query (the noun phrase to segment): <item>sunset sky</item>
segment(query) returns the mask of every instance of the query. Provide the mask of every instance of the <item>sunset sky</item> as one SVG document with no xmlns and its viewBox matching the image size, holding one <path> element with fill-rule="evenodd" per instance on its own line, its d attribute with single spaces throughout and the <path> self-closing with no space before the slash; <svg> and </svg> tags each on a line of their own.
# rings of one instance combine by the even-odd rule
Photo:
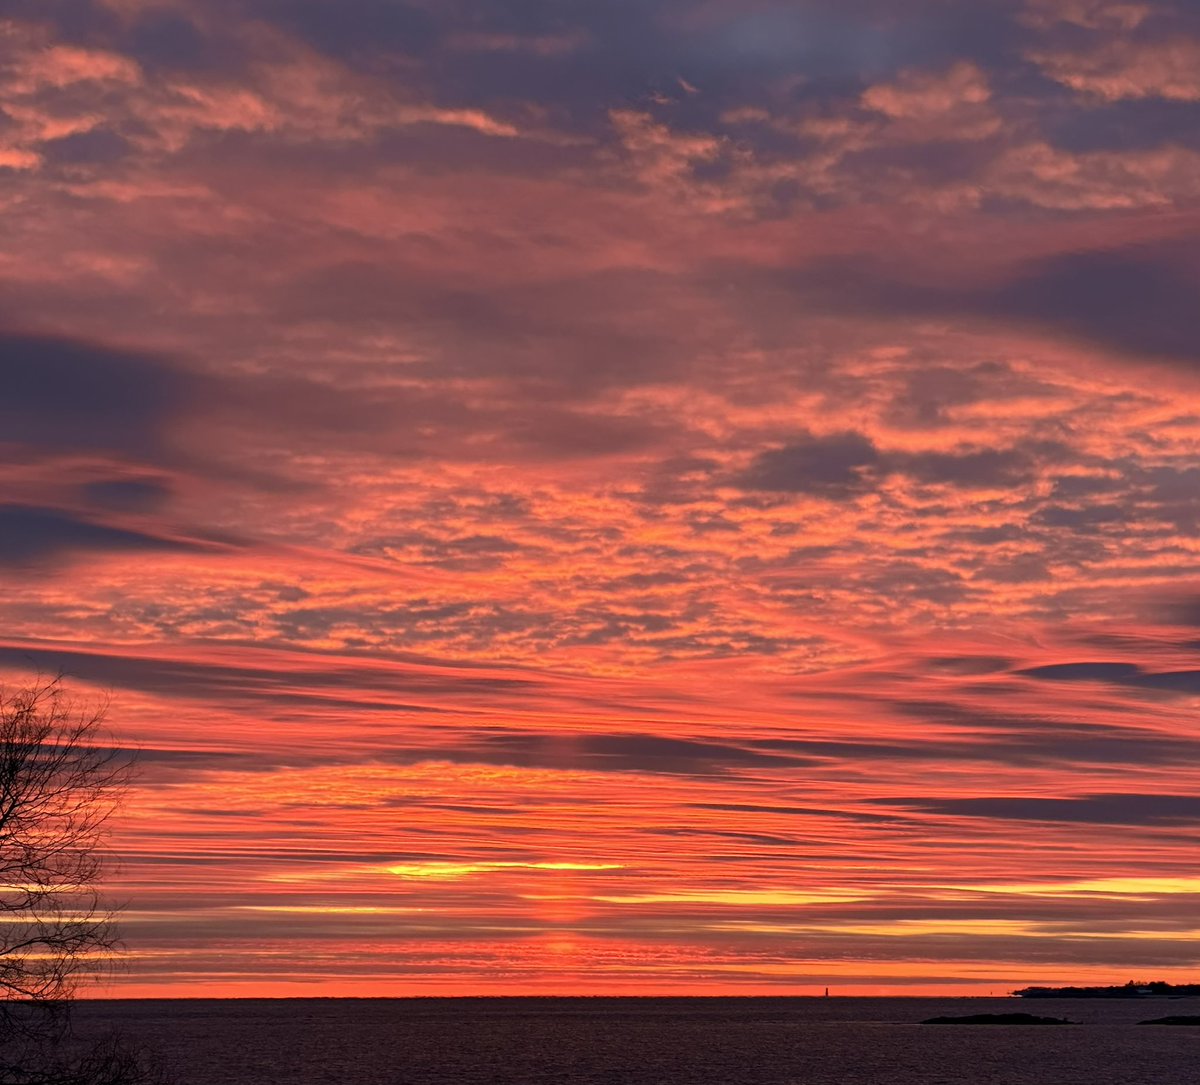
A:
<svg viewBox="0 0 1200 1085">
<path fill-rule="evenodd" d="M 112 824 L 110 897 L 122 905 L 123 961 L 93 995 L 1000 992 L 1031 983 L 1200 980 L 1200 15 L 1190 0 L 8 0 L 0 17 L 0 664 L 8 687 L 59 669 L 82 698 L 112 697 L 107 722 L 120 745 L 140 750 L 140 774 Z"/>
</svg>

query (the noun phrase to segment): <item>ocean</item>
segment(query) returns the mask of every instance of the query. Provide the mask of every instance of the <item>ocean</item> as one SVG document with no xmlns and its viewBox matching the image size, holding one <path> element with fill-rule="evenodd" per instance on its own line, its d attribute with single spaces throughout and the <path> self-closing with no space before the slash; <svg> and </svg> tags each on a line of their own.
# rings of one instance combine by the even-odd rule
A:
<svg viewBox="0 0 1200 1085">
<path fill-rule="evenodd" d="M 1172 1014 L 1200 1014 L 1200 1000 L 1140 1001 L 896 998 L 593 998 L 137 1000 L 79 1002 L 75 1027 L 87 1035 L 116 1030 L 159 1062 L 177 1085 L 1197 1085 L 1200 1081 L 1200 1027 L 1138 1026 L 1137 1021 Z M 1073 1026 L 932 1026 L 918 1023 L 931 1016 L 1024 1011 L 1078 1022 Z"/>
</svg>

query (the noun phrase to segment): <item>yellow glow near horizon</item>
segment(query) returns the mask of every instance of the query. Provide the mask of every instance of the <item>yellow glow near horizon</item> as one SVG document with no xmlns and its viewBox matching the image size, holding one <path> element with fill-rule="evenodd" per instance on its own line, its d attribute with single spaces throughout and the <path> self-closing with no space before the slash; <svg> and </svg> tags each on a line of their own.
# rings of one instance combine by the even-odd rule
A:
<svg viewBox="0 0 1200 1085">
<path fill-rule="evenodd" d="M 857 936 L 914 937 L 937 935 L 1030 936 L 1046 936 L 1053 932 L 1045 932 L 1020 921 L 1004 920 L 963 920 L 939 919 L 935 920 L 899 920 L 888 923 L 863 924 L 772 924 L 733 920 L 707 925 L 714 930 L 769 934 L 810 935 L 832 934 Z"/>
<path fill-rule="evenodd" d="M 416 907 L 336 906 L 306 905 L 237 905 L 232 910 L 241 911 L 298 914 L 380 915 L 425 912 L 426 908 Z"/>
<path fill-rule="evenodd" d="M 1200 894 L 1200 878 L 1117 877 L 1054 883 L 957 885 L 937 887 L 970 892 L 1047 896 L 1070 896 L 1078 894 L 1087 894 L 1143 897 L 1159 895 Z"/>
<path fill-rule="evenodd" d="M 768 890 L 697 890 L 693 891 L 653 893 L 639 895 L 599 896 L 590 898 L 599 902 L 624 905 L 681 903 L 679 904 L 718 904 L 736 906 L 783 906 L 834 903 L 849 903 L 870 898 L 873 894 L 857 891 L 804 892 Z"/>
<path fill-rule="evenodd" d="M 622 864 L 603 863 L 498 861 L 496 862 L 466 863 L 433 862 L 395 865 L 382 868 L 384 872 L 406 878 L 451 879 L 504 870 L 599 871 L 623 869 Z"/>
</svg>

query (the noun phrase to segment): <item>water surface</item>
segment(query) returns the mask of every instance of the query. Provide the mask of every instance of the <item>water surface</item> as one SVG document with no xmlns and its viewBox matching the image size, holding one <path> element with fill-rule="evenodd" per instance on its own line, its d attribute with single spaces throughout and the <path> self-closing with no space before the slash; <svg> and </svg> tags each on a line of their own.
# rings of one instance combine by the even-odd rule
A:
<svg viewBox="0 0 1200 1085">
<path fill-rule="evenodd" d="M 1196 1085 L 1200 1080 L 1200 1028 L 1138 1027 L 1138 1020 L 1170 1014 L 1200 1014 L 1200 1000 L 1154 1001 L 831 998 L 558 998 L 97 1001 L 78 1004 L 77 1021 L 82 1032 L 115 1028 L 158 1056 L 180 1085 L 736 1085 Z M 918 1022 L 934 1015 L 1018 1011 L 1069 1018 L 1074 1026 L 924 1026 Z"/>
</svg>

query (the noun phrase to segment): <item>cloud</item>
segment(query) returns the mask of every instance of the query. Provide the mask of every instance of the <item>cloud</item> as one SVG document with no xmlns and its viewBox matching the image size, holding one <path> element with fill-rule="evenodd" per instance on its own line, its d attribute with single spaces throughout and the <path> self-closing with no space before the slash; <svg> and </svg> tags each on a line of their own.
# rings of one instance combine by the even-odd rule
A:
<svg viewBox="0 0 1200 1085">
<path fill-rule="evenodd" d="M 972 654 L 929 657 L 922 662 L 935 672 L 966 676 L 982 675 L 1006 671 L 1012 667 L 1013 659 L 1003 656 L 981 655 Z"/>
<path fill-rule="evenodd" d="M 733 483 L 742 489 L 813 495 L 842 501 L 878 487 L 888 475 L 903 474 L 922 484 L 959 486 L 969 488 L 1012 487 L 1027 483 L 1035 471 L 1034 450 L 965 448 L 952 451 L 905 452 L 880 450 L 871 439 L 860 433 L 849 431 L 820 437 L 805 433 L 782 446 L 759 453 L 745 470 L 733 478 Z M 1042 454 L 1062 456 L 1066 449 L 1040 450 Z"/>
<path fill-rule="evenodd" d="M 1015 673 L 1042 681 L 1065 682 L 1100 682 L 1130 688 L 1187 694 L 1200 692 L 1200 670 L 1147 671 L 1134 664 L 1121 662 L 1077 662 L 1048 665 L 1024 669 Z"/>
<path fill-rule="evenodd" d="M 986 760 L 999 764 L 1056 766 L 1075 765 L 1165 766 L 1189 762 L 1200 755 L 1200 743 L 1187 735 L 1109 722 L 1074 721 L 1068 716 L 1042 715 L 1030 710 L 999 712 L 969 705 L 932 701 L 894 701 L 888 706 L 902 716 L 949 729 L 939 735 L 937 757 Z M 916 743 L 907 748 L 913 752 L 932 752 L 927 745 Z"/>
<path fill-rule="evenodd" d="M 1195 628 L 1200 628 L 1200 595 L 1192 594 L 1166 601 L 1162 604 L 1160 609 L 1163 617 L 1172 624 Z"/>
<path fill-rule="evenodd" d="M 41 143 L 38 148 L 39 153 L 49 165 L 64 167 L 91 166 L 95 167 L 112 165 L 133 151 L 133 146 L 126 138 L 115 132 L 100 128 L 94 128 L 88 131 L 75 133 Z"/>
<path fill-rule="evenodd" d="M 1053 28 L 1058 24 L 1067 24 L 1092 30 L 1133 31 L 1152 15 L 1161 13 L 1163 9 L 1156 10 L 1149 5 L 1135 0 L 1027 0 L 1020 18 L 1021 23 L 1042 29 Z"/>
<path fill-rule="evenodd" d="M 804 762 L 799 758 L 728 744 L 642 733 L 580 734 L 543 734 L 514 732 L 490 737 L 445 754 L 455 760 L 476 759 L 486 763 L 581 771 L 653 773 L 705 776 L 720 775 L 739 770 L 798 765 Z"/>
<path fill-rule="evenodd" d="M 1200 304 L 1200 270 L 1183 245 L 1145 246 L 1065 254 L 1026 266 L 1019 275 L 993 293 L 979 293 L 975 301 L 981 314 L 1027 321 L 1134 357 L 1167 359 L 1192 366 L 1200 364 L 1200 330 L 1193 316 Z"/>
<path fill-rule="evenodd" d="M 1200 797 L 1185 795 L 1102 793 L 1068 798 L 1038 797 L 986 797 L 921 799 L 873 800 L 882 803 L 893 803 L 937 814 L 1006 820 L 1142 826 L 1167 825 L 1189 825 L 1200 822 Z"/>
<path fill-rule="evenodd" d="M 931 145 L 961 145 L 995 136 L 1002 125 L 1000 118 L 990 106 L 991 92 L 985 75 L 975 64 L 960 61 L 944 72 L 907 71 L 895 82 L 871 86 L 860 96 L 863 108 L 885 115 L 890 123 L 881 138 L 887 142 L 915 145 L 926 154 L 932 153 Z"/>
<path fill-rule="evenodd" d="M 119 39 L 129 55 L 150 72 L 228 69 L 243 58 L 232 33 L 214 34 L 211 25 L 202 25 L 206 20 L 190 17 L 187 11 L 147 6 L 129 18 L 119 32 Z"/>
<path fill-rule="evenodd" d="M 1031 476 L 1033 466 L 1028 452 L 1011 448 L 1007 449 L 986 449 L 955 453 L 933 452 L 915 453 L 893 459 L 897 468 L 924 482 L 972 487 L 1014 486 L 1026 482 Z"/>
<path fill-rule="evenodd" d="M 190 410 L 196 399 L 208 394 L 209 384 L 203 377 L 167 363 L 164 359 L 146 352 L 106 346 L 89 340 L 0 330 L 0 381 L 5 389 L 0 401 L 0 424 L 5 440 L 48 451 L 70 449 L 111 450 L 131 455 L 153 457 L 160 454 L 168 440 L 170 425 Z"/>
<path fill-rule="evenodd" d="M 59 509 L 15 504 L 0 505 L 0 565 L 18 567 L 58 560 L 79 554 L 143 551 L 196 551 L 210 549 L 204 544 L 189 540 L 164 537 L 96 522 Z"/>
<path fill-rule="evenodd" d="M 690 803 L 691 808 L 720 812 L 776 815 L 805 818 L 833 818 L 873 824 L 897 824 L 908 820 L 894 815 L 877 814 L 855 810 L 843 810 L 796 806 L 785 806 L 744 803 Z"/>
<path fill-rule="evenodd" d="M 869 439 L 853 431 L 819 437 L 805 433 L 781 447 L 760 453 L 735 482 L 743 488 L 780 492 L 807 493 L 839 499 L 847 497 L 869 488 L 880 460 L 879 452 Z"/>
<path fill-rule="evenodd" d="M 996 282 L 977 286 L 939 286 L 888 277 L 866 262 L 842 262 L 812 269 L 794 278 L 803 293 L 806 289 L 843 309 L 868 309 L 880 314 L 926 315 L 1022 324 L 1055 336 L 1097 345 L 1108 352 L 1135 361 L 1160 360 L 1192 367 L 1200 364 L 1200 332 L 1192 315 L 1200 304 L 1200 266 L 1190 245 L 1173 241 L 1065 253 L 1021 263 L 1007 270 Z"/>
<path fill-rule="evenodd" d="M 477 673 L 471 666 L 454 672 L 418 666 L 356 661 L 343 663 L 314 654 L 302 654 L 303 664 L 289 680 L 280 677 L 292 669 L 285 657 L 258 654 L 255 662 L 246 662 L 243 652 L 235 652 L 238 662 L 227 662 L 221 652 L 212 660 L 155 657 L 143 655 L 94 652 L 30 644 L 4 644 L 0 646 L 0 665 L 18 669 L 34 668 L 95 684 L 142 691 L 170 698 L 183 698 L 223 704 L 290 707 L 308 705 L 315 708 L 415 712 L 429 712 L 448 697 L 521 695 L 531 697 L 542 684 L 538 679 Z M 355 688 L 347 688 L 350 674 L 355 675 Z"/>
<path fill-rule="evenodd" d="M 1129 514 L 1128 506 L 1112 503 L 1102 503 L 1075 507 L 1052 504 L 1045 505 L 1034 514 L 1033 523 L 1053 529 L 1064 529 L 1074 532 L 1089 533 L 1101 530 L 1122 530 L 1126 525 Z"/>
<path fill-rule="evenodd" d="M 1200 144 L 1200 103 L 1179 101 L 1124 100 L 1111 103 L 1100 109 L 1079 105 L 1063 110 L 1060 115 L 1047 121 L 1045 131 L 1051 145 L 1074 154 L 1087 154 L 1102 151 L 1125 153 L 1150 151 L 1166 156 L 1172 148 L 1196 149 Z"/>
<path fill-rule="evenodd" d="M 433 12 L 423 5 L 404 3 L 399 0 L 352 0 L 351 4 L 337 0 L 268 0 L 261 12 L 277 25 L 295 33 L 314 48 L 345 58 L 386 54 L 422 54 L 438 40 L 439 34 L 438 22 Z"/>
<path fill-rule="evenodd" d="M 1080 93 L 1108 102 L 1130 99 L 1162 98 L 1171 101 L 1200 101 L 1200 40 L 1178 34 L 1167 40 L 1145 41 L 1116 38 L 1081 51 L 1034 51 L 1030 56 L 1050 77 Z"/>
<path fill-rule="evenodd" d="M 128 478 L 99 479 L 82 484 L 79 488 L 79 494 L 82 500 L 89 504 L 117 511 L 146 512 L 161 508 L 172 496 L 171 486 L 157 478 Z"/>
<path fill-rule="evenodd" d="M 0 334 L 0 377 L 8 391 L 0 402 L 0 419 L 6 442 L 24 447 L 25 454 L 56 459 L 83 451 L 109 454 L 151 468 L 163 468 L 267 490 L 289 485 L 279 472 L 268 469 L 278 448 L 310 447 L 317 453 L 388 455 L 402 461 L 435 455 L 472 458 L 475 435 L 486 429 L 513 459 L 605 456 L 652 448 L 678 432 L 676 425 L 654 413 L 575 408 L 558 393 L 545 403 L 510 397 L 494 404 L 482 397 L 466 402 L 460 390 L 432 380 L 413 380 L 400 385 L 380 378 L 348 387 L 318 374 L 209 372 L 151 352 L 124 349 L 88 339 L 9 332 Z M 104 489 L 113 501 L 119 487 L 130 502 L 139 486 L 143 509 L 150 509 L 152 485 L 115 481 L 111 484 L 89 483 L 83 500 L 105 506 Z M 536 357 L 530 379 L 541 386 L 547 377 L 574 382 L 573 374 L 549 370 L 551 358 Z M 623 378 L 587 368 L 588 351 L 583 349 L 577 372 L 581 381 L 606 383 Z M 260 455 L 244 455 L 247 445 L 259 447 Z M 468 379 L 489 379 L 486 372 L 475 372 Z M 229 454 L 230 443 L 244 452 Z M 496 547 L 513 545 L 498 539 Z"/>
</svg>

